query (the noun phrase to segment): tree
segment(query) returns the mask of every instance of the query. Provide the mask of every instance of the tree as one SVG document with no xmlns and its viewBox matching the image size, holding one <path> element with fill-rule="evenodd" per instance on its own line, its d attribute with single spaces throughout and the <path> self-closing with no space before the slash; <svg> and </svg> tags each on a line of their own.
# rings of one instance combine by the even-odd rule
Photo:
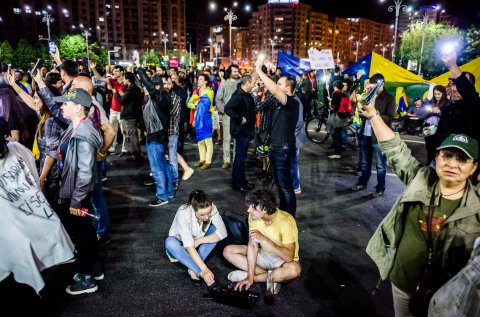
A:
<svg viewBox="0 0 480 317">
<path fill-rule="evenodd" d="M 34 49 L 25 39 L 21 39 L 18 44 L 14 54 L 14 66 L 20 68 L 24 69 L 28 69 L 32 68 L 37 59 L 37 57 L 36 53 Z"/>
<path fill-rule="evenodd" d="M 13 62 L 14 58 L 14 52 L 13 48 L 8 41 L 4 40 L 0 45 L 0 58 L 3 62 L 7 64 L 11 64 Z"/>
<path fill-rule="evenodd" d="M 464 54 L 461 59 L 462 62 L 467 62 L 476 58 L 480 56 L 480 25 L 472 25 L 466 32 L 466 46 L 464 52 Z"/>
<path fill-rule="evenodd" d="M 59 49 L 61 58 L 72 59 L 81 59 L 86 57 L 86 44 L 85 40 L 82 35 L 78 34 L 68 35 L 61 36 L 57 42 L 57 46 Z"/>
<path fill-rule="evenodd" d="M 158 66 L 159 64 L 159 57 L 157 53 L 156 53 L 154 49 L 149 49 L 151 50 L 147 50 L 143 56 L 141 57 L 142 61 L 144 61 L 147 66 Z"/>
<path fill-rule="evenodd" d="M 464 35 L 460 29 L 441 23 L 430 22 L 425 26 L 424 48 L 421 65 L 422 67 L 422 72 L 427 75 L 426 77 L 434 76 L 445 71 L 443 63 L 441 59 L 441 51 L 446 43 L 457 43 L 458 47 L 463 43 Z M 423 22 L 417 22 L 407 31 L 402 34 L 402 42 L 400 50 L 403 56 L 403 59 L 407 61 L 410 60 L 420 62 L 420 57 L 423 27 Z"/>
<path fill-rule="evenodd" d="M 48 67 L 52 64 L 53 60 L 50 56 L 48 52 L 48 46 L 47 41 L 38 41 L 34 44 L 33 48 L 35 52 L 35 54 L 37 58 L 41 58 L 44 60 L 44 64 Z"/>
<path fill-rule="evenodd" d="M 104 49 L 96 42 L 89 44 L 89 58 L 95 62 L 98 65 L 99 69 L 104 67 L 108 62 L 108 51 Z"/>
</svg>

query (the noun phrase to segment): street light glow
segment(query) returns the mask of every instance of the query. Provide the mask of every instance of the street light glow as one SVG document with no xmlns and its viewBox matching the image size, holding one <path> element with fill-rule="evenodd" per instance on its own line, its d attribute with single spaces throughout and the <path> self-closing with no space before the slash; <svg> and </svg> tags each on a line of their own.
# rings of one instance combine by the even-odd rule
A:
<svg viewBox="0 0 480 317">
<path fill-rule="evenodd" d="M 216 8 L 216 3 L 215 2 L 211 2 L 209 5 L 209 6 L 211 10 L 215 10 Z"/>
<path fill-rule="evenodd" d="M 248 4 L 246 6 L 245 4 L 245 9 L 248 13 L 251 9 L 251 6 Z"/>
</svg>

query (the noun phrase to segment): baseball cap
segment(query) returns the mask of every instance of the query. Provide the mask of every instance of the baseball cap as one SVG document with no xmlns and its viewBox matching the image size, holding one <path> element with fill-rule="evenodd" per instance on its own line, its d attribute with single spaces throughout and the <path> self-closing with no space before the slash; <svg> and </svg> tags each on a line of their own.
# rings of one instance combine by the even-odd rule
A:
<svg viewBox="0 0 480 317">
<path fill-rule="evenodd" d="M 87 108 L 90 108 L 92 104 L 92 99 L 88 92 L 83 89 L 77 88 L 72 88 L 62 96 L 56 97 L 53 98 L 54 101 L 60 103 L 68 102 L 70 101 L 74 103 L 79 104 Z"/>
<path fill-rule="evenodd" d="M 415 97 L 414 100 L 414 102 L 421 100 L 421 98 L 419 97 Z"/>
<path fill-rule="evenodd" d="M 441 144 L 437 149 L 438 150 L 448 148 L 456 148 L 464 152 L 468 157 L 473 159 L 477 159 L 478 155 L 478 144 L 475 139 L 463 134 L 450 134 Z"/>
</svg>

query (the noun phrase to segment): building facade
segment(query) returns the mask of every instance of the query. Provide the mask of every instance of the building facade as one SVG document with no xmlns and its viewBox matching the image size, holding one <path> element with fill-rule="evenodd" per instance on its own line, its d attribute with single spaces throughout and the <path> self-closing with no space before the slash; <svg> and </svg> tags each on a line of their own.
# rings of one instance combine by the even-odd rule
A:
<svg viewBox="0 0 480 317">
<path fill-rule="evenodd" d="M 55 35 L 74 33 L 88 29 L 91 35 L 92 41 L 96 41 L 106 49 L 111 50 L 116 46 L 120 47 L 121 58 L 130 58 L 134 50 L 158 49 L 162 52 L 164 48 L 163 37 L 168 38 L 167 49 L 186 50 L 187 46 L 187 41 L 185 11 L 186 0 L 47 0 L 6 0 L 3 9 L 1 23 L 2 32 L 0 34 L 5 39 L 14 44 L 20 39 L 24 38 L 31 42 L 48 37 L 47 24 L 41 21 L 44 16 L 43 11 L 47 12 L 54 19 L 50 24 L 50 34 Z"/>
</svg>

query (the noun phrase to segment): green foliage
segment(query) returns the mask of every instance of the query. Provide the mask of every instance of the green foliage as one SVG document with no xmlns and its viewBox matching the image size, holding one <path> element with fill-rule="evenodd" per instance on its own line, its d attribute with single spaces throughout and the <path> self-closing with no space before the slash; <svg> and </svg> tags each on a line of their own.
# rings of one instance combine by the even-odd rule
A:
<svg viewBox="0 0 480 317">
<path fill-rule="evenodd" d="M 464 55 L 462 57 L 464 58 L 464 62 L 467 62 L 476 58 L 480 56 L 480 25 L 472 25 L 466 32 L 466 46 L 464 51 Z"/>
<path fill-rule="evenodd" d="M 36 52 L 32 46 L 24 39 L 21 39 L 18 44 L 16 49 L 14 53 L 14 66 L 20 68 L 24 69 L 28 69 L 32 68 L 38 57 L 37 58 Z"/>
<path fill-rule="evenodd" d="M 7 64 L 11 64 L 14 60 L 14 52 L 13 48 L 8 41 L 4 40 L 0 45 L 0 58 L 3 62 Z"/>
<path fill-rule="evenodd" d="M 424 49 L 422 57 L 422 71 L 425 75 L 425 77 L 431 77 L 444 72 L 444 66 L 441 57 L 442 46 L 447 42 L 457 42 L 460 47 L 463 43 L 464 35 L 460 29 L 441 23 L 430 22 L 426 26 L 424 39 Z M 404 61 L 413 60 L 420 61 L 420 56 L 422 39 L 423 23 L 421 22 L 417 22 L 407 31 L 402 34 L 402 42 L 400 50 L 403 56 Z"/>
<path fill-rule="evenodd" d="M 33 48 L 35 52 L 36 57 L 38 58 L 42 58 L 44 61 L 44 65 L 48 67 L 53 63 L 53 60 L 50 55 L 48 51 L 48 42 L 46 41 L 38 41 L 34 44 Z"/>
<path fill-rule="evenodd" d="M 86 44 L 85 40 L 83 36 L 79 34 L 75 34 L 73 35 L 64 35 L 59 38 L 57 42 L 57 46 L 59 49 L 60 54 L 60 58 L 64 59 L 81 59 L 86 57 Z"/>
<path fill-rule="evenodd" d="M 103 68 L 107 65 L 108 61 L 108 51 L 102 48 L 98 43 L 94 42 L 89 45 L 89 58 L 95 62 L 99 68 Z"/>
<path fill-rule="evenodd" d="M 143 56 L 141 58 L 142 62 L 143 60 L 147 66 L 158 66 L 160 61 L 159 59 L 159 55 L 156 53 L 154 49 L 149 49 L 151 50 L 147 50 Z"/>
</svg>

